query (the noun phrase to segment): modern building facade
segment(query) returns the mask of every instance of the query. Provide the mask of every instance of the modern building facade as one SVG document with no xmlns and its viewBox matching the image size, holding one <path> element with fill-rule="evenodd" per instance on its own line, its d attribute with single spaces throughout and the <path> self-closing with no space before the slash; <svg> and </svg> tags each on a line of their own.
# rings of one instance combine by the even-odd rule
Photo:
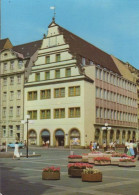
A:
<svg viewBox="0 0 139 195">
<path fill-rule="evenodd" d="M 16 140 L 20 141 L 24 141 L 24 132 L 23 125 L 21 125 L 21 120 L 23 119 L 24 115 L 23 116 L 24 110 L 24 84 L 26 80 L 27 82 L 29 72 L 30 72 L 32 64 L 36 58 L 37 54 L 36 53 L 41 44 L 41 41 L 36 41 L 38 42 L 34 42 L 26 44 L 15 46 L 8 45 L 7 47 L 2 49 L 1 51 L 0 64 L 1 64 L 0 69 L 0 95 L 1 99 L 0 100 L 1 108 L 0 123 L 1 143 L 12 143 L 16 141 Z"/>
<path fill-rule="evenodd" d="M 120 144 L 124 143 L 128 139 L 132 139 L 136 137 L 137 131 L 137 87 L 135 81 L 124 78 L 118 67 L 115 59 L 111 56 L 60 26 L 53 21 L 49 26 L 47 36 L 43 39 L 41 47 L 38 52 L 37 60 L 35 61 L 24 87 L 24 119 L 26 115 L 30 115 L 30 120 L 34 120 L 34 124 L 29 124 L 29 130 L 25 125 L 24 130 L 24 138 L 26 141 L 27 135 L 27 129 L 29 134 L 29 144 L 41 145 L 45 142 L 49 140 L 51 146 L 61 146 L 78 145 L 82 147 L 88 146 L 91 141 L 98 141 L 101 145 L 105 140 L 106 142 L 115 141 Z M 103 128 L 106 122 L 110 130 L 102 130 L 102 126 Z"/>
</svg>

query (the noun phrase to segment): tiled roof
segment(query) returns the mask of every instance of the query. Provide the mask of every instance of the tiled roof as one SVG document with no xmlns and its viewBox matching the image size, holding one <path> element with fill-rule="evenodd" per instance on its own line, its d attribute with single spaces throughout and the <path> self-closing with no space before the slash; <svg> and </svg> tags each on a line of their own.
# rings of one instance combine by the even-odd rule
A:
<svg viewBox="0 0 139 195">
<path fill-rule="evenodd" d="M 70 48 L 71 52 L 75 54 L 75 55 L 79 55 L 85 58 L 94 62 L 95 64 L 100 65 L 105 68 L 114 72 L 121 75 L 117 67 L 112 59 L 110 55 L 98 48 L 84 40 L 83 39 L 68 31 L 62 27 L 58 25 L 60 32 L 62 32 L 64 36 L 66 41 L 70 46 Z"/>
<path fill-rule="evenodd" d="M 14 45 L 13 50 L 19 53 L 23 54 L 24 58 L 28 58 L 32 56 L 41 46 L 42 42 L 42 40 L 37 41 L 33 42 L 32 42 L 20 45 L 15 46 Z"/>
<path fill-rule="evenodd" d="M 8 38 L 4 39 L 1 39 L 0 42 L 0 50 L 4 49 L 4 46 L 6 42 L 8 39 Z"/>
</svg>

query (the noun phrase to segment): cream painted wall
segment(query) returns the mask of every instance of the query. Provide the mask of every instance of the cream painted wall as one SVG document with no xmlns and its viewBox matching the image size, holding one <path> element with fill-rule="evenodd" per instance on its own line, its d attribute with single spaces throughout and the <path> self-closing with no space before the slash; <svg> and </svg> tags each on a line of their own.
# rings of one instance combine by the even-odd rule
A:
<svg viewBox="0 0 139 195">
<path fill-rule="evenodd" d="M 29 90 L 30 92 L 30 88 L 25 88 L 25 114 L 26 116 L 28 110 L 36 110 L 38 111 L 38 115 L 37 120 L 33 121 L 36 123 L 29 125 L 29 129 L 33 129 L 36 130 L 38 137 L 37 143 L 39 146 L 39 139 L 40 131 L 43 129 L 48 129 L 53 136 L 55 130 L 60 128 L 61 130 L 62 128 L 65 133 L 69 133 L 69 132 L 72 128 L 76 128 L 80 131 L 81 135 L 81 145 L 84 145 L 83 133 L 84 121 L 84 108 L 83 110 L 84 105 L 83 102 L 84 102 L 83 98 L 84 94 L 83 95 L 84 89 L 83 90 L 84 85 L 84 81 L 79 81 L 75 82 L 69 83 L 64 83 L 46 86 L 40 86 L 32 87 L 32 91 L 38 91 L 38 100 L 32 101 L 27 101 L 27 94 Z M 68 108 L 71 107 L 80 107 L 81 109 L 81 117 L 79 118 L 68 118 Z M 68 97 L 68 87 L 71 86 L 80 86 L 81 88 L 81 95 L 76 97 Z M 54 113 L 54 109 L 56 109 L 57 108 L 65 108 L 65 118 L 63 119 L 53 119 Z M 60 87 L 65 87 L 65 98 L 54 98 L 54 89 L 57 88 L 62 88 Z M 51 89 L 51 99 L 41 100 L 40 99 L 40 90 L 44 90 L 42 89 Z M 43 109 L 51 109 L 51 119 L 40 119 L 40 110 Z M 26 135 L 25 133 L 25 137 L 26 139 Z M 51 143 L 52 145 L 52 141 L 51 139 Z"/>
</svg>

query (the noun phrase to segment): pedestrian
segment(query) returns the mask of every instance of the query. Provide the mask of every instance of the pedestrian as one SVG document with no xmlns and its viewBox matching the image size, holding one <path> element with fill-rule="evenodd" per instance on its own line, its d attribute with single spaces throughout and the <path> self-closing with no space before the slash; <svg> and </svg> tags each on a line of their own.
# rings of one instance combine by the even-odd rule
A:
<svg viewBox="0 0 139 195">
<path fill-rule="evenodd" d="M 126 154 L 128 150 L 129 141 L 127 140 L 125 143 L 124 153 Z"/>
<path fill-rule="evenodd" d="M 97 141 L 97 147 L 96 147 L 99 152 L 99 143 Z"/>
<path fill-rule="evenodd" d="M 14 152 L 13 159 L 18 158 L 16 159 L 20 159 L 19 148 L 18 142 L 16 142 L 15 145 Z"/>
<path fill-rule="evenodd" d="M 97 145 L 96 140 L 93 144 L 93 150 L 95 151 L 97 147 Z"/>
<path fill-rule="evenodd" d="M 104 152 L 107 151 L 107 148 L 105 140 L 103 144 Z"/>
<path fill-rule="evenodd" d="M 92 141 L 91 141 L 89 146 L 90 150 L 91 152 L 92 150 Z"/>
<path fill-rule="evenodd" d="M 134 157 L 135 154 L 133 148 L 133 142 L 134 141 L 130 140 L 129 147 L 127 148 L 129 148 L 127 152 L 127 155 L 130 156 Z"/>
<path fill-rule="evenodd" d="M 137 145 L 136 141 L 133 140 L 133 146 L 134 154 L 134 158 L 136 158 L 137 154 Z"/>
<path fill-rule="evenodd" d="M 49 149 L 49 140 L 48 141 L 47 139 L 46 144 Z"/>
</svg>

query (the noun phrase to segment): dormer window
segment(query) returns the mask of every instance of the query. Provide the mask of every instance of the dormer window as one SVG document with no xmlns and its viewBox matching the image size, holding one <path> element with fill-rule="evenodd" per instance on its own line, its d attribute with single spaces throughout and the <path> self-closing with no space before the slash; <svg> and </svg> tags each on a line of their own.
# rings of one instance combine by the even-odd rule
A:
<svg viewBox="0 0 139 195">
<path fill-rule="evenodd" d="M 4 53 L 4 57 L 5 57 L 9 54 L 6 53 Z"/>
<path fill-rule="evenodd" d="M 85 66 L 86 62 L 85 58 L 82 58 L 82 66 Z"/>
</svg>

